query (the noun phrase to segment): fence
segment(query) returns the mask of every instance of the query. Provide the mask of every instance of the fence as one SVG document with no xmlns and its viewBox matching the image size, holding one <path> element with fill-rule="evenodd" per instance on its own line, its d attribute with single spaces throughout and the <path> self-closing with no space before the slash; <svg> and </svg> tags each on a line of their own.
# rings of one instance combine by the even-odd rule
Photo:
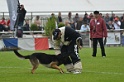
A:
<svg viewBox="0 0 124 82">
<path fill-rule="evenodd" d="M 93 11 L 36 11 L 34 12 L 27 12 L 26 14 L 26 18 L 30 18 L 28 19 L 33 20 L 31 19 L 37 15 L 41 16 L 42 19 L 46 18 L 51 16 L 51 13 L 54 13 L 56 17 L 58 14 L 58 12 L 61 12 L 62 13 L 62 17 L 67 17 L 68 13 L 68 12 L 72 12 L 72 16 L 75 16 L 76 12 L 77 13 L 81 16 L 82 16 L 86 13 L 91 14 L 89 13 L 93 13 Z M 111 15 L 111 14 L 115 13 L 114 14 L 118 16 L 122 16 L 123 13 L 124 15 L 124 10 L 113 10 L 109 11 L 105 10 L 106 11 L 101 11 L 99 12 L 103 14 L 103 16 L 107 13 Z M 9 16 L 9 12 L 0 12 L 0 18 L 3 17 L 4 17 L 8 18 Z"/>
<path fill-rule="evenodd" d="M 116 30 L 108 30 L 108 35 L 106 45 L 120 45 L 124 46 L 124 30 L 123 29 L 120 29 Z M 81 33 L 84 45 L 84 47 L 91 47 L 92 46 L 92 42 L 90 40 L 90 36 L 89 32 L 83 32 Z"/>
<path fill-rule="evenodd" d="M 72 17 L 74 17 L 77 12 L 81 18 L 82 17 L 83 17 L 85 13 L 89 13 L 87 14 L 93 13 L 93 11 L 37 11 L 33 12 L 27 12 L 26 15 L 26 19 L 28 19 L 32 21 L 33 18 L 37 16 L 35 15 L 39 15 L 41 17 L 41 21 L 44 23 L 45 23 L 47 18 L 51 16 L 51 13 L 54 13 L 56 17 L 57 15 L 58 17 L 58 12 L 61 12 L 62 14 L 62 18 L 64 18 L 62 19 L 67 18 L 68 14 L 68 12 L 72 12 Z M 100 11 L 100 14 L 101 12 L 104 17 L 107 12 L 110 16 L 114 13 L 117 17 L 118 16 L 120 17 L 124 14 L 124 10 L 112 10 L 110 11 L 106 10 L 104 11 Z M 4 17 L 7 19 L 9 18 L 9 12 L 0 12 L 0 20 L 3 16 Z"/>
</svg>

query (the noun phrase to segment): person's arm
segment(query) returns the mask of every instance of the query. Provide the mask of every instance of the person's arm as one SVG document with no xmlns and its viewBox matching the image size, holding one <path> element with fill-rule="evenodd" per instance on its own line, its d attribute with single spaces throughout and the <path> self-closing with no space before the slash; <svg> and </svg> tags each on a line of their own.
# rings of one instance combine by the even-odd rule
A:
<svg viewBox="0 0 124 82">
<path fill-rule="evenodd" d="M 107 39 L 105 36 L 103 44 L 106 45 Z"/>
<path fill-rule="evenodd" d="M 23 12 L 24 10 L 24 14 L 25 16 L 27 12 L 24 8 Z"/>
<path fill-rule="evenodd" d="M 103 37 L 106 37 L 104 39 L 104 43 L 102 44 L 106 45 L 107 39 L 107 29 L 104 19 L 102 25 L 103 23 Z"/>
<path fill-rule="evenodd" d="M 88 24 L 87 27 L 87 31 L 90 31 L 90 28 Z"/>
<path fill-rule="evenodd" d="M 114 23 L 118 24 L 116 25 L 120 27 L 121 25 L 121 23 L 122 22 L 118 21 Z"/>
<path fill-rule="evenodd" d="M 103 37 L 105 37 L 106 39 L 107 35 L 107 29 L 105 21 L 103 19 L 102 23 L 103 27 L 102 25 L 103 31 Z"/>
<path fill-rule="evenodd" d="M 80 32 L 83 32 L 83 25 L 81 25 Z"/>
<path fill-rule="evenodd" d="M 90 31 L 90 39 L 92 42 L 92 30 L 93 30 L 91 25 L 92 21 L 92 18 L 89 25 Z"/>
<path fill-rule="evenodd" d="M 79 49 L 81 49 L 83 46 L 83 41 L 81 37 L 79 37 L 76 39 L 76 43 Z"/>
</svg>

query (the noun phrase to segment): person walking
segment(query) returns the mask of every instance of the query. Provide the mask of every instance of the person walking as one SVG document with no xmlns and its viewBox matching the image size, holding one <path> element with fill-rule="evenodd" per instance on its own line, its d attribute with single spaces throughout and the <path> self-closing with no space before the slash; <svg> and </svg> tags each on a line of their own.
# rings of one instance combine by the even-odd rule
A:
<svg viewBox="0 0 124 82">
<path fill-rule="evenodd" d="M 55 29 L 53 32 L 53 37 L 54 47 L 56 55 L 60 54 L 58 55 L 59 59 L 63 61 L 64 65 L 66 68 L 68 72 L 73 72 L 71 73 L 77 74 L 82 72 L 82 65 L 81 60 L 80 58 L 78 49 L 81 48 L 82 48 L 83 42 L 82 44 L 82 39 L 79 33 L 74 30 L 73 28 L 69 27 L 60 27 L 62 28 Z"/>
<path fill-rule="evenodd" d="M 104 19 L 99 16 L 99 11 L 94 11 L 94 17 L 95 18 L 91 19 L 90 24 L 90 38 L 93 43 L 93 51 L 92 56 L 95 57 L 96 57 L 97 51 L 97 46 L 98 42 L 99 42 L 101 50 L 102 57 L 106 57 L 106 55 L 104 45 L 106 44 L 107 38 L 107 29 Z M 104 37 L 104 42 L 103 40 Z"/>
</svg>

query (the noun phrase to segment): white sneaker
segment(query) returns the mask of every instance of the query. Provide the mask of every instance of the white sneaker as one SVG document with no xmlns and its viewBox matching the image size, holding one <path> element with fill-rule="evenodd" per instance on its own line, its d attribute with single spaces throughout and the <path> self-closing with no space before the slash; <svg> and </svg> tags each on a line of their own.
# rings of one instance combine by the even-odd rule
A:
<svg viewBox="0 0 124 82">
<path fill-rule="evenodd" d="M 104 58 L 107 56 L 102 56 Z"/>
<path fill-rule="evenodd" d="M 73 72 L 73 74 L 80 74 L 82 72 L 78 71 L 74 71 L 76 72 Z"/>
</svg>

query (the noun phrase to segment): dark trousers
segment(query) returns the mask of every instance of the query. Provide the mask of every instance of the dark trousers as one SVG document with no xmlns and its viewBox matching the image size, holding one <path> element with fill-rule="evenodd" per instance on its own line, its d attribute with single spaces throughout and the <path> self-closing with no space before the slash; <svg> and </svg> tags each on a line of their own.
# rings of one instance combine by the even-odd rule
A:
<svg viewBox="0 0 124 82">
<path fill-rule="evenodd" d="M 76 44 L 72 42 L 71 41 L 70 45 L 66 46 L 64 44 L 61 48 L 61 53 L 60 57 L 63 61 L 64 65 L 73 63 L 74 64 L 79 61 L 80 61 L 79 55 L 78 52 L 78 48 Z"/>
<path fill-rule="evenodd" d="M 93 38 L 93 52 L 92 56 L 96 56 L 97 52 L 97 46 L 98 42 L 99 42 L 101 50 L 101 52 L 102 56 L 106 56 L 104 47 L 103 42 L 103 38 Z"/>
<path fill-rule="evenodd" d="M 0 24 L 0 31 L 4 31 L 2 30 L 7 31 L 9 30 L 7 29 L 6 29 L 4 25 Z"/>
</svg>

